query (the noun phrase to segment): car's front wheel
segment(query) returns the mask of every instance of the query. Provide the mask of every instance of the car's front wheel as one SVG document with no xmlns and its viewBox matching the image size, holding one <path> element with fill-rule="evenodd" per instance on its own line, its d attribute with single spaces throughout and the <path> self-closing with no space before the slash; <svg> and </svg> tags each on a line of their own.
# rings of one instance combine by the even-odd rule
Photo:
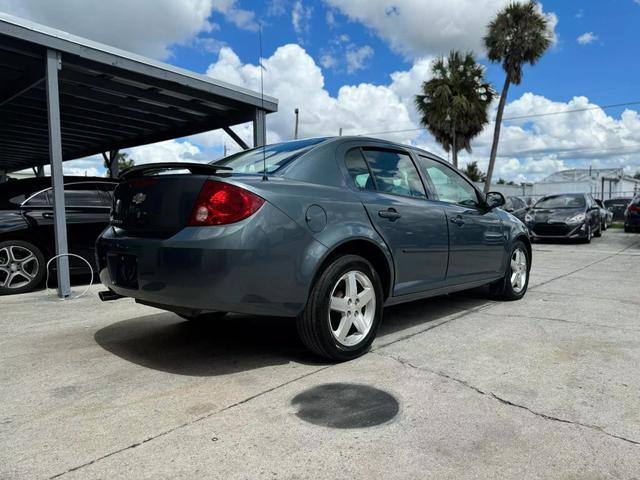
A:
<svg viewBox="0 0 640 480">
<path fill-rule="evenodd" d="M 530 258 L 528 250 L 522 241 L 517 240 L 512 247 L 510 256 L 506 267 L 505 276 L 500 280 L 491 285 L 490 289 L 493 295 L 502 300 L 518 300 L 524 296 L 528 288 L 530 268 Z"/>
<path fill-rule="evenodd" d="M 370 348 L 381 322 L 384 297 L 380 278 L 371 264 L 364 258 L 354 255 L 345 255 L 334 260 L 320 275 L 312 289 L 304 311 L 297 321 L 298 332 L 304 344 L 314 353 L 334 361 L 345 361 L 353 359 L 363 354 Z"/>
<path fill-rule="evenodd" d="M 45 259 L 40 249 L 34 245 L 28 242 L 19 240 L 11 240 L 0 242 L 0 295 L 29 292 L 38 286 L 42 281 L 45 274 Z"/>
</svg>

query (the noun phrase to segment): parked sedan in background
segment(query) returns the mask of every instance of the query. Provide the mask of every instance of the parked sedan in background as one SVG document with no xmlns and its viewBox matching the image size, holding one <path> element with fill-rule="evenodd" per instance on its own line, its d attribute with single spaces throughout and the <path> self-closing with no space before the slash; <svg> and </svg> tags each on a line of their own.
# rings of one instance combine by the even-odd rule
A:
<svg viewBox="0 0 640 480">
<path fill-rule="evenodd" d="M 640 231 L 640 194 L 637 194 L 628 205 L 624 214 L 624 228 L 625 232 Z"/>
<path fill-rule="evenodd" d="M 603 232 L 612 225 L 613 221 L 613 212 L 605 207 L 602 201 L 603 200 L 595 199 L 595 201 L 600 209 L 602 224 L 601 223 Z"/>
<path fill-rule="evenodd" d="M 53 203 L 50 177 L 8 181 L 0 185 L 0 294 L 23 293 L 35 288 L 44 280 L 46 261 L 55 254 L 55 242 L 53 226 Z M 117 182 L 105 178 L 87 177 L 65 177 L 65 203 L 69 252 L 79 255 L 95 266 L 94 246 L 96 238 L 108 224 L 113 190 Z M 87 264 L 71 256 L 70 261 L 71 273 L 87 271 Z"/>
<path fill-rule="evenodd" d="M 578 193 L 576 194 L 563 194 L 546 196 L 537 201 L 526 215 L 525 220 L 533 239 L 581 239 L 589 244 L 593 236 L 600 237 L 602 230 L 602 222 L 600 209 L 591 194 Z"/>
<path fill-rule="evenodd" d="M 605 207 L 610 210 L 613 214 L 613 221 L 624 221 L 624 216 L 626 209 L 629 204 L 633 199 L 632 197 L 620 197 L 622 198 L 617 198 L 606 200 L 604 202 Z"/>
<path fill-rule="evenodd" d="M 515 196 L 507 196 L 505 205 L 503 206 L 503 210 L 507 211 L 524 223 L 526 214 L 529 209 L 528 205 L 522 198 Z"/>
<path fill-rule="evenodd" d="M 296 317 L 300 336 L 307 347 L 318 355 L 337 361 L 352 359 L 368 350 L 380 325 L 384 306 L 489 284 L 494 296 L 512 301 L 521 298 L 527 290 L 532 251 L 525 225 L 498 208 L 505 203 L 501 193 L 482 194 L 469 179 L 440 158 L 417 148 L 357 136 L 300 140 L 244 151 L 211 164 L 151 164 L 130 168 L 114 192 L 115 203 L 111 224 L 97 240 L 97 254 L 102 282 L 116 294 L 135 298 L 137 302 L 174 312 L 187 319 L 211 319 L 229 312 Z M 187 168 L 191 173 L 175 172 Z"/>
</svg>

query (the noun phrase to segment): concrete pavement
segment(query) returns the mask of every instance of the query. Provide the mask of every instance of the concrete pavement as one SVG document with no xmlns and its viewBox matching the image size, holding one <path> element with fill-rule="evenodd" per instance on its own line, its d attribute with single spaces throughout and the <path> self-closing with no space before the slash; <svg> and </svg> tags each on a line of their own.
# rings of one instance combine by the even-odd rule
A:
<svg viewBox="0 0 640 480">
<path fill-rule="evenodd" d="M 233 316 L 213 325 L 188 324 L 174 315 L 123 300 L 102 305 L 95 295 L 62 303 L 43 291 L 0 299 L 0 478 L 448 478 L 640 478 L 640 292 L 640 236 L 610 230 L 591 244 L 535 244 L 530 290 L 522 301 L 505 303 L 490 301 L 480 291 L 448 296 L 386 309 L 383 326 L 372 352 L 356 361 L 338 365 L 325 364 L 307 353 L 298 340 L 291 320 Z M 378 397 L 358 387 L 374 388 L 382 392 Z"/>
</svg>

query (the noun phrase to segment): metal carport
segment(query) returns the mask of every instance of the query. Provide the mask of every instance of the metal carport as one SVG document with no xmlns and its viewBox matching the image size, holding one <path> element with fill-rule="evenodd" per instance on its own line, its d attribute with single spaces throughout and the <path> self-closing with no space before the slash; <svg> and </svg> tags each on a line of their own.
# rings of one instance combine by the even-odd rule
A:
<svg viewBox="0 0 640 480">
<path fill-rule="evenodd" d="M 222 128 L 245 149 L 247 145 L 231 130 L 231 126 L 252 121 L 254 146 L 265 144 L 265 114 L 277 111 L 277 100 L 236 86 L 21 19 L 0 12 L 0 176 L 13 171 L 50 164 L 54 197 L 56 253 L 67 254 L 66 224 L 65 219 L 62 162 L 92 155 L 186 136 Z M 70 295 L 68 257 L 59 257 L 58 262 L 58 292 L 61 299 Z"/>
</svg>

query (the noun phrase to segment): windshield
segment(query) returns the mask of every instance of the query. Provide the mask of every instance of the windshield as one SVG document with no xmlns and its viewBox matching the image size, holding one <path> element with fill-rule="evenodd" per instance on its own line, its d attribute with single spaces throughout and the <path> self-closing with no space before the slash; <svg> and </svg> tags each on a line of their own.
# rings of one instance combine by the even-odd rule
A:
<svg viewBox="0 0 640 480">
<path fill-rule="evenodd" d="M 270 145 L 241 152 L 219 160 L 210 163 L 213 165 L 224 166 L 233 168 L 233 173 L 241 173 L 260 174 L 264 173 L 263 164 L 266 163 L 266 173 L 273 173 L 286 164 L 302 155 L 318 144 L 325 140 L 325 138 L 314 138 Z"/>
<path fill-rule="evenodd" d="M 572 195 L 556 195 L 543 198 L 536 203 L 535 208 L 585 208 L 585 200 L 583 195 L 579 194 L 574 194 Z"/>
</svg>

